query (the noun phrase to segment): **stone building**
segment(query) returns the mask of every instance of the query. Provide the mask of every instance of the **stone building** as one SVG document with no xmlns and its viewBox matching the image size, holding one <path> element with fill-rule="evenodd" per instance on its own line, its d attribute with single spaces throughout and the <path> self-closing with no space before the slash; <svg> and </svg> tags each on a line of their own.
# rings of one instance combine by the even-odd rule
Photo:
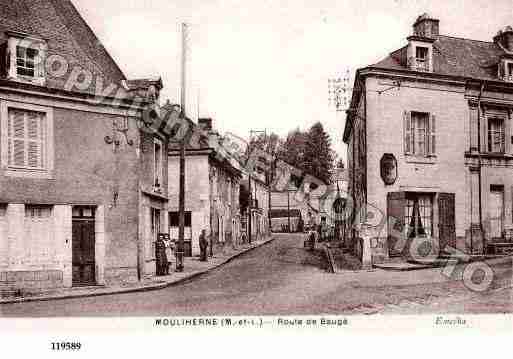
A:
<svg viewBox="0 0 513 359">
<path fill-rule="evenodd" d="M 251 188 L 251 196 L 252 202 L 250 207 L 250 211 L 246 211 L 245 218 L 246 227 L 248 227 L 248 218 L 251 218 L 251 226 L 252 240 L 260 239 L 269 235 L 270 231 L 269 214 L 269 188 L 266 182 L 265 173 L 256 171 L 249 176 L 248 171 L 243 171 L 243 179 L 244 185 L 247 189 Z M 246 233 L 249 233 L 249 228 L 245 228 Z M 252 184 L 248 184 L 250 180 Z"/>
<path fill-rule="evenodd" d="M 185 256 L 200 255 L 199 234 L 204 228 L 211 241 L 211 247 L 212 253 L 220 250 L 226 245 L 236 244 L 239 240 L 241 232 L 239 202 L 240 183 L 242 175 L 239 163 L 225 152 L 219 150 L 223 138 L 213 129 L 212 119 L 204 118 L 198 120 L 198 125 L 191 122 L 191 126 L 198 126 L 203 134 L 200 140 L 188 144 L 186 150 L 185 181 Z M 170 238 L 176 241 L 178 237 L 178 222 L 179 214 L 178 210 L 179 186 L 179 149 L 178 144 L 171 144 L 169 155 L 169 228 Z"/>
<path fill-rule="evenodd" d="M 453 37 L 440 34 L 440 21 L 424 13 L 417 19 L 405 46 L 391 53 L 382 61 L 358 70 L 344 132 L 344 140 L 348 147 L 349 188 L 353 225 L 349 236 L 356 251 L 361 244 L 358 238 L 371 238 L 372 258 L 374 262 L 384 261 L 394 256 L 410 255 L 414 239 L 427 239 L 436 255 L 456 249 L 464 253 L 481 254 L 506 250 L 512 246 L 513 148 L 512 117 L 513 111 L 513 30 L 509 27 L 501 31 L 488 42 Z"/>
<path fill-rule="evenodd" d="M 142 131 L 142 110 L 148 103 L 157 101 L 162 84 L 158 79 L 129 81 L 69 0 L 0 0 L 0 140 L 0 291 L 23 293 L 50 288 L 95 285 L 134 281 L 155 271 L 153 243 L 159 230 L 158 225 L 166 220 L 161 211 L 167 206 L 167 160 L 166 137 L 158 132 Z"/>
</svg>

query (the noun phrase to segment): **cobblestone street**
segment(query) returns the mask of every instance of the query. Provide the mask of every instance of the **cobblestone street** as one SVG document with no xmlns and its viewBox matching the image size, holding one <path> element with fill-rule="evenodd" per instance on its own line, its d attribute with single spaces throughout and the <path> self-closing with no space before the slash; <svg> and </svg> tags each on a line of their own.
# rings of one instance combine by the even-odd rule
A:
<svg viewBox="0 0 513 359">
<path fill-rule="evenodd" d="M 511 260 L 492 266 L 496 276 L 490 290 L 482 294 L 469 291 L 461 281 L 448 279 L 441 274 L 441 269 L 399 272 L 378 270 L 354 272 L 350 271 L 333 274 L 326 273 L 322 268 L 322 258 L 303 249 L 303 237 L 298 235 L 278 235 L 276 240 L 249 252 L 217 269 L 184 283 L 160 290 L 94 297 L 0 305 L 0 314 L 6 317 L 29 316 L 41 317 L 66 316 L 216 315 L 259 315 L 374 314 L 381 313 L 396 314 L 451 313 L 509 313 L 513 311 L 511 292 Z"/>
</svg>

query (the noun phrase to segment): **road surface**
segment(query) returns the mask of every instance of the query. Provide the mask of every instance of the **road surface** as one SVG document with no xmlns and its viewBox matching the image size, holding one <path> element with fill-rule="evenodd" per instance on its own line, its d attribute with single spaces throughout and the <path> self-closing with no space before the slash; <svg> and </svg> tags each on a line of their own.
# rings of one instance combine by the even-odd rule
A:
<svg viewBox="0 0 513 359">
<path fill-rule="evenodd" d="M 271 315 L 371 314 L 380 313 L 408 314 L 425 313 L 500 313 L 513 311 L 511 296 L 511 261 L 493 268 L 497 277 L 490 290 L 483 294 L 470 291 L 459 280 L 449 280 L 441 274 L 440 269 L 404 272 L 393 272 L 379 270 L 330 274 L 321 269 L 321 258 L 307 251 L 303 248 L 303 237 L 296 235 L 278 235 L 276 240 L 249 252 L 219 268 L 188 282 L 160 290 L 83 298 L 0 305 L 0 316 L 11 317 L 123 316 Z"/>
</svg>

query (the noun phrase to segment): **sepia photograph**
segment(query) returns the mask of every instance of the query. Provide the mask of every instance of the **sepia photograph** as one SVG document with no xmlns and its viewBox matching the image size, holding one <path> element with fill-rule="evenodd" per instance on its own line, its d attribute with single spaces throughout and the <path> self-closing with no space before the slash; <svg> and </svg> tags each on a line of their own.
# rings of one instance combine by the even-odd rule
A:
<svg viewBox="0 0 513 359">
<path fill-rule="evenodd" d="M 480 327 L 512 334 L 513 218 L 513 4 L 510 0 L 262 1 L 238 0 L 0 0 L 0 332 L 71 323 L 106 329 L 121 325 L 152 330 L 259 330 L 328 329 L 346 333 L 364 327 L 385 329 L 391 325 L 448 330 Z M 80 339 L 49 340 L 46 351 L 83 351 Z"/>
</svg>

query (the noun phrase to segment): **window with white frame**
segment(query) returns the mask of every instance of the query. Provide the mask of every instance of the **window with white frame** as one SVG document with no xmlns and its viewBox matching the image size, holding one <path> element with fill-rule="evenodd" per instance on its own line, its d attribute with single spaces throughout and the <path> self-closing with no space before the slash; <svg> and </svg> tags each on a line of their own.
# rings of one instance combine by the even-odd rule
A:
<svg viewBox="0 0 513 359">
<path fill-rule="evenodd" d="M 503 153 L 505 152 L 505 137 L 504 118 L 492 117 L 488 119 L 488 152 Z"/>
<path fill-rule="evenodd" d="M 33 83 L 40 85 L 44 85 L 45 81 L 45 64 L 47 49 L 47 45 L 45 40 L 21 33 L 13 32 L 7 32 L 8 38 L 7 44 L 9 61 L 7 62 L 9 65 L 7 70 L 10 79 Z"/>
<path fill-rule="evenodd" d="M 44 113 L 13 108 L 8 108 L 7 129 L 8 163 L 9 167 L 28 169 L 41 170 L 45 169 L 46 129 L 46 116 Z"/>
<path fill-rule="evenodd" d="M 16 46 L 16 69 L 17 75 L 32 77 L 36 77 L 36 62 L 38 57 L 39 51 L 36 49 L 20 46 Z"/>
<path fill-rule="evenodd" d="M 163 176 L 163 160 L 162 153 L 163 151 L 162 146 L 162 142 L 159 140 L 155 139 L 154 142 L 154 189 L 160 191 L 162 186 Z"/>
<path fill-rule="evenodd" d="M 53 167 L 53 112 L 51 108 L 22 103 L 7 101 L 0 101 L 0 160 L 1 168 L 6 175 L 15 175 L 30 176 L 40 178 L 50 178 Z"/>
<path fill-rule="evenodd" d="M 435 131 L 436 127 L 435 123 L 436 119 L 434 115 L 428 113 L 412 111 L 404 111 L 404 144 L 405 154 L 423 157 L 434 156 L 436 152 L 436 135 Z"/>
</svg>

